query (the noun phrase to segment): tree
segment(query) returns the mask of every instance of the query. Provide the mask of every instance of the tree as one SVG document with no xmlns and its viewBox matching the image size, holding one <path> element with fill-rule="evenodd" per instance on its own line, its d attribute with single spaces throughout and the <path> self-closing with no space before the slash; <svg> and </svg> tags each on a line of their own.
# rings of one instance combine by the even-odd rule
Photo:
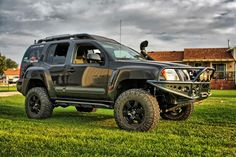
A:
<svg viewBox="0 0 236 157">
<path fill-rule="evenodd" d="M 6 57 L 1 55 L 0 56 L 0 74 L 3 74 L 3 72 L 6 68 L 6 61 L 5 63 Z"/>
<path fill-rule="evenodd" d="M 18 64 L 14 61 L 9 58 L 7 58 L 6 61 L 6 67 L 9 68 L 17 68 L 18 66 Z"/>
<path fill-rule="evenodd" d="M 0 74 L 3 74 L 4 70 L 8 69 L 9 68 L 17 68 L 18 66 L 18 64 L 14 61 L 9 58 L 4 57 L 6 56 L 1 55 L 1 52 L 0 55 Z"/>
</svg>

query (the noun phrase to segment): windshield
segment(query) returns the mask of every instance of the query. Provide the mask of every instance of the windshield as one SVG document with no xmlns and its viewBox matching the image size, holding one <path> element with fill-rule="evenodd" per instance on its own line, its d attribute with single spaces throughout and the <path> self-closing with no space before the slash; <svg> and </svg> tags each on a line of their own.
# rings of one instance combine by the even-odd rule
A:
<svg viewBox="0 0 236 157">
<path fill-rule="evenodd" d="M 145 60 L 139 53 L 123 45 L 112 43 L 101 42 L 102 47 L 113 57 L 118 60 Z"/>
</svg>

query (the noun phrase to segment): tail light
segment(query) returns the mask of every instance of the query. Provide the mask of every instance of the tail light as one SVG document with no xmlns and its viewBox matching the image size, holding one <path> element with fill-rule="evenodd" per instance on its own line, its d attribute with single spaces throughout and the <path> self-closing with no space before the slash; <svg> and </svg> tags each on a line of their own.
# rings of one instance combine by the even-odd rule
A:
<svg viewBox="0 0 236 157">
<path fill-rule="evenodd" d="M 19 78 L 21 78 L 21 76 L 22 66 L 20 65 Z"/>
</svg>

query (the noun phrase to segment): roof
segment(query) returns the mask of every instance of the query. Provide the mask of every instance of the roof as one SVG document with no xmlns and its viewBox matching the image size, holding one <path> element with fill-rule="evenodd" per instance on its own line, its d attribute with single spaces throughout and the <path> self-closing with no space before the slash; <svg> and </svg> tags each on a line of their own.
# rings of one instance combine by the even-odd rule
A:
<svg viewBox="0 0 236 157">
<path fill-rule="evenodd" d="M 19 69 L 8 69 L 4 71 L 4 74 L 7 75 L 19 75 L 20 71 Z"/>
<path fill-rule="evenodd" d="M 191 61 L 235 61 L 235 60 L 230 52 L 228 48 L 185 48 L 184 51 L 152 51 L 148 53 L 152 58 L 158 61 L 170 61 L 174 62 Z"/>
<path fill-rule="evenodd" d="M 183 61 L 184 53 L 183 51 L 152 51 L 148 53 L 152 58 L 158 61 L 170 61 L 174 62 L 172 61 L 178 62 Z"/>
<path fill-rule="evenodd" d="M 184 61 L 217 61 L 233 61 L 234 59 L 230 52 L 226 51 L 229 49 L 227 48 L 188 48 L 184 49 Z"/>
</svg>

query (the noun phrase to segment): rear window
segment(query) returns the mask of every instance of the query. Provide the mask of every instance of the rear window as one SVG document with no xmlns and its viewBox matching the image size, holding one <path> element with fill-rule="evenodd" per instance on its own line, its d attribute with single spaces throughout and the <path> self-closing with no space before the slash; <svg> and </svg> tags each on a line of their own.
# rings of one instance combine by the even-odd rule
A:
<svg viewBox="0 0 236 157">
<path fill-rule="evenodd" d="M 64 64 L 66 59 L 67 51 L 68 53 L 69 43 L 56 43 L 58 44 L 53 44 L 49 46 L 47 50 L 47 54 L 46 63 L 51 64 Z"/>
</svg>

